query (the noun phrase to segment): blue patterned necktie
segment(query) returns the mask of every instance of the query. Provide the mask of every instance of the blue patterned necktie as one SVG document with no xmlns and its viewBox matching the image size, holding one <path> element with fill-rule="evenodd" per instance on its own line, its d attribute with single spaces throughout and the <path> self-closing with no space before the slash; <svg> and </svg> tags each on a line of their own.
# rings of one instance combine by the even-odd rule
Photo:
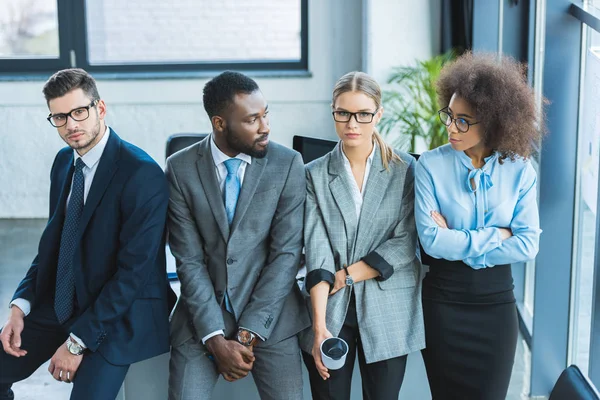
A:
<svg viewBox="0 0 600 400">
<path fill-rule="evenodd" d="M 63 323 L 69 319 L 73 314 L 74 306 L 75 284 L 74 280 L 73 261 L 75 250 L 77 246 L 76 238 L 79 226 L 79 222 L 82 212 L 84 204 L 84 178 L 82 170 L 85 165 L 81 158 L 77 158 L 70 197 L 67 207 L 66 214 L 62 230 L 57 270 L 54 307 L 59 323 Z"/>
<path fill-rule="evenodd" d="M 227 175 L 225 179 L 224 192 L 224 201 L 228 222 L 230 226 L 233 220 L 238 199 L 241 187 L 240 181 L 237 175 L 240 165 L 241 167 L 242 160 L 236 158 L 232 158 L 225 161 L 224 163 L 227 170 Z M 227 292 L 225 292 L 224 301 L 226 310 L 232 314 L 235 314 Z"/>
<path fill-rule="evenodd" d="M 227 170 L 227 175 L 225 179 L 224 194 L 224 200 L 228 222 L 231 226 L 234 217 L 241 186 L 240 181 L 237 175 L 240 165 L 241 167 L 242 160 L 236 158 L 232 158 L 225 161 L 224 163 Z"/>
</svg>

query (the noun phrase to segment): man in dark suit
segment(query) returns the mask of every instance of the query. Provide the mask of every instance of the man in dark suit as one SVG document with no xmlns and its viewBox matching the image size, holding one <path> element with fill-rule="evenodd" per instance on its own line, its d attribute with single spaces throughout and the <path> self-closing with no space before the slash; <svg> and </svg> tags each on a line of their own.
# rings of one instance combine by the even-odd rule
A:
<svg viewBox="0 0 600 400">
<path fill-rule="evenodd" d="M 169 351 L 167 295 L 170 289 L 166 280 L 164 230 L 168 201 L 168 187 L 162 170 L 144 151 L 122 140 L 105 123 L 107 108 L 98 93 L 94 79 L 80 68 L 58 71 L 46 83 L 43 90 L 50 112 L 48 119 L 68 146 L 58 152 L 51 170 L 50 209 L 49 220 L 40 240 L 38 253 L 17 289 L 11 302 L 10 315 L 0 335 L 4 351 L 0 353 L 0 399 L 13 399 L 11 384 L 27 377 L 51 357 L 49 371 L 58 381 L 74 383 L 70 399 L 114 399 L 131 364 Z"/>
<path fill-rule="evenodd" d="M 262 400 L 302 399 L 302 369 L 297 333 L 309 325 L 307 311 L 295 280 L 298 269 L 302 246 L 302 232 L 306 184 L 302 160 L 299 153 L 269 141 L 268 106 L 255 81 L 244 75 L 232 72 L 224 72 L 207 83 L 204 89 L 204 106 L 211 120 L 213 132 L 204 140 L 173 155 L 167 160 L 167 176 L 170 186 L 170 196 L 168 224 L 170 248 L 177 260 L 177 271 L 181 284 L 181 296 L 171 321 L 171 351 L 169 394 L 171 400 L 209 399 L 220 373 L 227 381 L 243 378 L 251 371 Z"/>
</svg>

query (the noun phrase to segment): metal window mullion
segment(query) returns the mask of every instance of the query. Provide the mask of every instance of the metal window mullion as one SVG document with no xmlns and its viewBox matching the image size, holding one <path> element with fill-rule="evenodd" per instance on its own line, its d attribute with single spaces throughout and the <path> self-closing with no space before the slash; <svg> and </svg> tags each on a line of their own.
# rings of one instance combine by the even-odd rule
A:
<svg viewBox="0 0 600 400">
<path fill-rule="evenodd" d="M 600 17 L 593 12 L 592 10 L 588 10 L 586 6 L 580 5 L 582 4 L 572 3 L 569 8 L 569 13 L 576 18 L 587 25 L 591 28 L 600 33 Z"/>
<path fill-rule="evenodd" d="M 85 6 L 86 0 L 74 0 L 70 11 L 71 15 L 70 17 L 72 22 L 71 27 L 72 31 L 71 35 L 72 39 L 70 51 L 70 55 L 72 63 L 72 67 L 87 69 L 89 65 L 87 58 L 87 28 L 86 30 L 87 21 L 85 13 Z"/>
<path fill-rule="evenodd" d="M 71 1 L 67 0 L 57 0 L 58 29 L 59 31 L 59 48 L 61 68 L 67 68 L 71 66 L 70 59 L 70 53 L 72 48 L 73 32 L 72 28 Z M 56 71 L 48 71 L 52 73 Z"/>
</svg>

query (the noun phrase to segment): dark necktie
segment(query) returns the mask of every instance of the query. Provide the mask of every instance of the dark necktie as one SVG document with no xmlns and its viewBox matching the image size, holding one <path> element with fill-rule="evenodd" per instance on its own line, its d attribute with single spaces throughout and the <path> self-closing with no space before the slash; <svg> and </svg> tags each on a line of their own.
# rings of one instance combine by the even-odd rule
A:
<svg viewBox="0 0 600 400">
<path fill-rule="evenodd" d="M 74 308 L 75 282 L 74 280 L 73 261 L 74 255 L 77 244 L 76 238 L 79 226 L 79 223 L 84 204 L 84 178 L 82 170 L 85 165 L 81 158 L 77 158 L 74 174 L 71 193 L 67 207 L 66 214 L 62 230 L 59 253 L 57 271 L 54 306 L 58 321 L 62 324 L 72 316 Z"/>
</svg>

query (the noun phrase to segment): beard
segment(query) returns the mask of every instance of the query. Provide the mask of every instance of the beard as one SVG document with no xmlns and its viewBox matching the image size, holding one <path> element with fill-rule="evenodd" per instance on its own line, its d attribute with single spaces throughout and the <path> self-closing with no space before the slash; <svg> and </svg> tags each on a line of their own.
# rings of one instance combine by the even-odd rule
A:
<svg viewBox="0 0 600 400">
<path fill-rule="evenodd" d="M 69 131 L 68 134 L 69 136 L 76 133 L 83 133 L 83 140 L 80 140 L 77 142 L 70 143 L 69 141 L 65 140 L 70 147 L 75 150 L 79 150 L 93 147 L 96 143 L 96 139 L 97 139 L 100 133 L 101 125 L 98 119 L 96 124 L 90 131 L 83 130 Z"/>
<path fill-rule="evenodd" d="M 268 144 L 265 148 L 258 145 L 258 144 L 266 135 L 262 135 L 251 144 L 244 143 L 239 137 L 236 133 L 229 128 L 224 131 L 224 136 L 227 143 L 230 148 L 240 153 L 246 154 L 254 158 L 263 158 L 267 155 L 268 149 Z"/>
</svg>

